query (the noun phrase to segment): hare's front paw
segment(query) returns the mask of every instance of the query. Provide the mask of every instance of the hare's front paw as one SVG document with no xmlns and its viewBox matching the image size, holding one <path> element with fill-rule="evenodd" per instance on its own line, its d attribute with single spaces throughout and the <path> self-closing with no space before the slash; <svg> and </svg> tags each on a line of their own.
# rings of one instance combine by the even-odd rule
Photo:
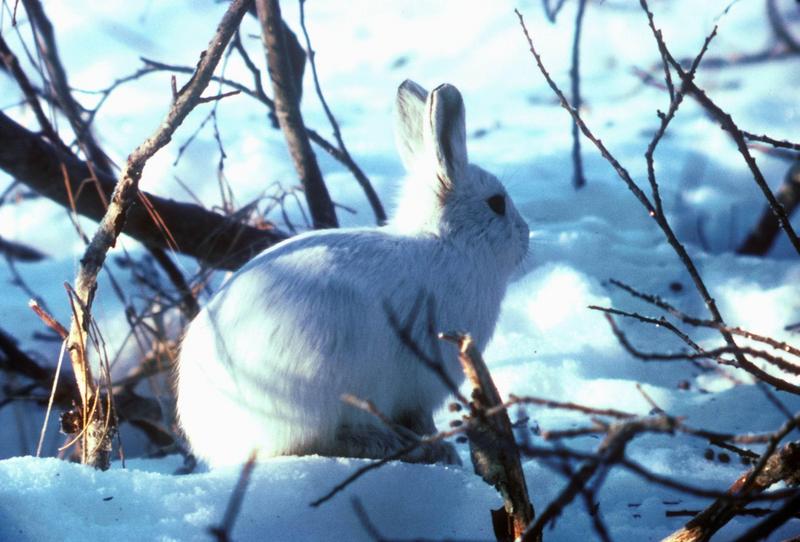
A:
<svg viewBox="0 0 800 542">
<path fill-rule="evenodd" d="M 373 425 L 361 425 L 353 426 L 345 424 L 338 428 L 336 436 L 336 443 L 333 449 L 325 451 L 324 455 L 381 459 L 395 455 L 417 443 L 422 436 L 402 426 L 397 426 L 392 429 L 380 428 Z M 455 448 L 450 442 L 438 441 L 428 444 L 420 443 L 409 452 L 399 457 L 403 461 L 414 463 L 437 463 L 449 465 L 462 465 L 461 459 Z"/>
</svg>

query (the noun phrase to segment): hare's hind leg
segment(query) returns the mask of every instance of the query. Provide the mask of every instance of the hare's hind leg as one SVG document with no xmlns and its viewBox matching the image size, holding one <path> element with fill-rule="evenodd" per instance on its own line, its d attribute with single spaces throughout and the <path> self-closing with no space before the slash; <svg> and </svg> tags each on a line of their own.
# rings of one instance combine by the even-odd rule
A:
<svg viewBox="0 0 800 542">
<path fill-rule="evenodd" d="M 409 462 L 430 463 L 436 463 L 456 465 L 462 465 L 460 457 L 455 448 L 451 443 L 443 440 L 420 446 L 408 454 L 404 459 Z M 402 427 L 407 429 L 414 434 L 417 438 L 435 435 L 437 431 L 431 412 L 406 412 L 397 417 L 397 423 Z"/>
<path fill-rule="evenodd" d="M 413 413 L 401 415 L 392 427 L 380 426 L 368 423 L 358 424 L 342 424 L 337 429 L 334 449 L 323 455 L 328 455 L 382 459 L 399 454 L 407 449 L 411 449 L 398 458 L 403 461 L 415 463 L 436 463 L 461 465 L 461 460 L 453 445 L 444 441 L 439 441 L 428 444 L 417 444 L 420 438 L 436 434 L 436 429 L 430 414 Z"/>
<path fill-rule="evenodd" d="M 335 440 L 335 447 L 330 454 L 339 456 L 381 459 L 394 455 L 412 444 L 416 437 L 405 431 L 401 434 L 390 429 L 370 424 L 341 424 L 337 430 Z"/>
</svg>

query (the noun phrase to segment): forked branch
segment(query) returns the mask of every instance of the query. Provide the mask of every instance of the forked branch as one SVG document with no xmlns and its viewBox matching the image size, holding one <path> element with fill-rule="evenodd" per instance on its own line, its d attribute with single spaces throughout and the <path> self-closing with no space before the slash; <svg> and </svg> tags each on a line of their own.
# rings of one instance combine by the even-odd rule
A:
<svg viewBox="0 0 800 542">
<path fill-rule="evenodd" d="M 174 97 L 173 103 L 164 120 L 154 133 L 130 154 L 115 188 L 104 216 L 85 252 L 75 282 L 75 300 L 68 341 L 68 351 L 77 375 L 82 373 L 86 388 L 81 390 L 84 415 L 91 404 L 97 405 L 88 421 L 89 426 L 80 429 L 93 438 L 85 441 L 83 462 L 101 469 L 109 468 L 110 461 L 109 434 L 98 429 L 103 423 L 104 414 L 101 401 L 97 399 L 98 391 L 91 374 L 85 354 L 87 338 L 90 326 L 92 304 L 97 286 L 97 276 L 104 264 L 108 250 L 113 247 L 122 231 L 128 211 L 139 195 L 138 184 L 147 161 L 171 140 L 173 134 L 189 113 L 198 103 L 232 35 L 250 4 L 249 0 L 234 0 L 230 5 L 208 47 L 201 55 L 195 72 L 187 84 L 182 87 Z"/>
</svg>

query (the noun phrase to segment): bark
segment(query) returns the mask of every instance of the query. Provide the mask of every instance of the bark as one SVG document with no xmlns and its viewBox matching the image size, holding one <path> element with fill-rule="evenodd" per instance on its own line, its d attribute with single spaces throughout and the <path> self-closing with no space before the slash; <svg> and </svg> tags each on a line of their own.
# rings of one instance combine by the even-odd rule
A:
<svg viewBox="0 0 800 542">
<path fill-rule="evenodd" d="M 472 385 L 471 417 L 481 420 L 466 431 L 475 472 L 489 484 L 495 487 L 503 498 L 504 508 L 492 511 L 492 518 L 495 534 L 499 541 L 513 541 L 522 537 L 535 515 L 529 496 L 511 423 L 506 409 L 492 416 L 485 416 L 487 410 L 502 406 L 503 402 L 482 357 L 469 336 L 461 336 L 455 341 L 459 346 L 459 357 L 465 374 Z M 532 542 L 541 542 L 541 534 L 535 533 L 523 538 Z"/>
</svg>

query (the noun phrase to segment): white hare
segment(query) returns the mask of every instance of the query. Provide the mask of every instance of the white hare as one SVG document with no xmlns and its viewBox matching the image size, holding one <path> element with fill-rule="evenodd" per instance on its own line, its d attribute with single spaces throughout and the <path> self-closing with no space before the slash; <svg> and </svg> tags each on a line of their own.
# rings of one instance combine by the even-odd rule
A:
<svg viewBox="0 0 800 542">
<path fill-rule="evenodd" d="M 261 457 L 296 454 L 380 458 L 399 451 L 409 445 L 409 431 L 418 435 L 435 433 L 432 413 L 450 393 L 439 375 L 421 361 L 399 334 L 397 322 L 410 322 L 410 338 L 428 357 L 441 360 L 445 374 L 457 384 L 464 380 L 453 345 L 440 345 L 432 331 L 468 331 L 481 351 L 492 336 L 509 277 L 528 251 L 529 231 L 498 179 L 467 160 L 464 106 L 458 89 L 444 84 L 430 92 L 408 80 L 398 88 L 396 128 L 399 151 L 409 174 L 393 221 L 387 227 L 311 231 L 266 249 L 232 276 L 190 324 L 182 344 L 178 370 L 177 405 L 180 422 L 194 453 L 213 466 L 243 462 L 255 448 Z M 410 462 L 459 461 L 451 445 L 440 445 L 417 450 L 403 458 Z M 344 393 L 367 399 L 401 428 L 399 432 L 340 399 Z M 430 302 L 420 306 L 421 292 Z"/>
</svg>

